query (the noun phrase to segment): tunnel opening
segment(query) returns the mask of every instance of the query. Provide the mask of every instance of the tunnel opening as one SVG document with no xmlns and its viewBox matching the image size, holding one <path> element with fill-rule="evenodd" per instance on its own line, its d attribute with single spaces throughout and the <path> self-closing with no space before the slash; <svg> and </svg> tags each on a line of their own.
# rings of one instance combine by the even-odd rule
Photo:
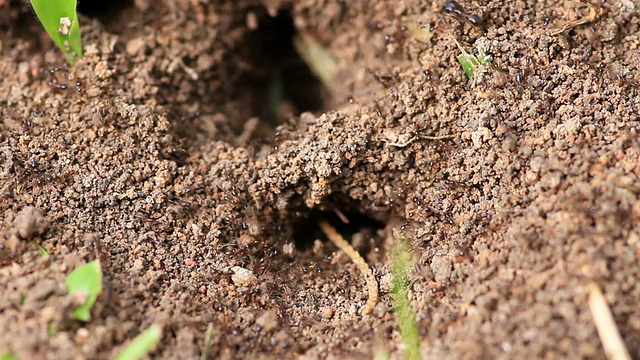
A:
<svg viewBox="0 0 640 360">
<path fill-rule="evenodd" d="M 125 9 L 134 7 L 134 0 L 117 0 L 109 1 L 87 0 L 80 0 L 77 4 L 77 11 L 86 16 L 99 19 L 101 23 L 110 22 L 107 20 L 116 17 Z"/>
<path fill-rule="evenodd" d="M 297 249 L 304 251 L 310 249 L 316 240 L 327 241 L 326 237 L 319 226 L 319 222 L 323 220 L 327 222 L 337 230 L 347 241 L 351 242 L 355 240 L 354 235 L 358 234 L 358 242 L 353 244 L 359 251 L 366 252 L 370 251 L 378 237 L 377 232 L 385 227 L 385 223 L 368 215 L 354 211 L 341 211 L 336 208 L 329 210 L 324 210 L 314 209 L 294 222 L 292 226 L 294 243 Z"/>
<path fill-rule="evenodd" d="M 296 30 L 290 9 L 280 9 L 273 17 L 264 9 L 250 12 L 253 31 L 249 31 L 243 40 L 244 54 L 247 69 L 241 77 L 234 97 L 249 105 L 250 117 L 257 117 L 272 128 L 304 112 L 317 112 L 326 110 L 330 99 L 329 91 L 300 54 L 300 46 L 312 46 L 300 40 L 302 35 Z"/>
</svg>

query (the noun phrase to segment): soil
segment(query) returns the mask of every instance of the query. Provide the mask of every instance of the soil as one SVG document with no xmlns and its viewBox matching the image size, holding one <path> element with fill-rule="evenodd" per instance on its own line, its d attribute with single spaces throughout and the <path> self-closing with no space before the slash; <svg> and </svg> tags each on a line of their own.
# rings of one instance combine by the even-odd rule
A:
<svg viewBox="0 0 640 360">
<path fill-rule="evenodd" d="M 589 284 L 600 286 L 631 355 L 640 358 L 640 123 L 638 119 L 640 69 L 638 0 L 617 0 L 589 5 L 575 0 L 551 1 L 461 0 L 459 6 L 482 20 L 444 11 L 442 1 L 207 0 L 121 1 L 100 7 L 99 2 L 79 1 L 85 56 L 71 67 L 43 32 L 26 0 L 0 0 L 0 234 L 0 347 L 21 359 L 111 359 L 134 337 L 152 324 L 163 326 L 163 339 L 150 355 L 154 358 L 200 358 L 204 348 L 209 358 L 369 358 L 389 352 L 394 359 L 402 356 L 401 339 L 390 301 L 389 246 L 400 237 L 411 239 L 415 263 L 410 276 L 410 296 L 420 331 L 423 358 L 606 358 L 587 304 Z M 75 320 L 64 280 L 74 268 L 99 258 L 105 283 L 88 323 Z M 362 253 L 380 281 L 381 298 L 372 315 L 359 314 L 366 300 L 364 279 L 354 264 L 323 236 L 317 222 L 327 219 Z M 296 33 L 312 39 L 332 56 L 338 68 L 331 91 L 312 75 L 291 44 Z M 484 50 L 492 61 L 467 78 L 456 58 L 460 53 L 454 38 L 469 52 Z M 274 87 L 283 95 L 273 104 Z M 207 325 L 213 329 L 205 349 Z M 43 258 L 37 244 L 51 255 Z"/>
</svg>

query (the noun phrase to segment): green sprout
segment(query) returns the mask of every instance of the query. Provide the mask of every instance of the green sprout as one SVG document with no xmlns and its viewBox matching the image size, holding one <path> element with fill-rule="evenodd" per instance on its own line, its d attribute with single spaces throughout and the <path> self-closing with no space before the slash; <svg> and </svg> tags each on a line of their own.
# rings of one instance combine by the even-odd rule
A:
<svg viewBox="0 0 640 360">
<path fill-rule="evenodd" d="M 50 338 L 51 337 L 55 335 L 57 331 L 57 327 L 55 323 L 53 321 L 49 323 L 47 330 L 47 334 Z"/>
<path fill-rule="evenodd" d="M 81 294 L 87 298 L 84 304 L 74 309 L 74 314 L 77 319 L 85 322 L 90 320 L 90 311 L 96 300 L 98 295 L 102 290 L 102 274 L 99 260 L 95 260 L 76 269 L 67 276 L 66 281 L 67 288 L 70 295 L 77 294 Z"/>
<path fill-rule="evenodd" d="M 160 326 L 156 325 L 152 325 L 133 339 L 129 345 L 114 359 L 117 360 L 135 360 L 140 359 L 147 355 L 160 340 L 162 336 L 162 330 Z"/>
<path fill-rule="evenodd" d="M 484 50 L 478 48 L 478 56 L 468 53 L 453 36 L 451 36 L 456 45 L 461 53 L 457 57 L 457 58 L 463 69 L 468 78 L 472 78 L 474 75 L 476 69 L 482 66 L 487 66 L 491 64 L 489 57 Z"/>
<path fill-rule="evenodd" d="M 409 287 L 408 274 L 411 268 L 412 262 L 412 255 L 409 249 L 406 239 L 396 238 L 391 250 L 391 257 L 392 265 L 390 270 L 393 276 L 392 302 L 398 323 L 400 333 L 403 340 L 402 348 L 404 349 L 405 359 L 410 360 L 415 360 L 420 359 L 420 344 L 418 324 L 415 319 L 415 312 L 410 302 L 409 295 Z"/>
<path fill-rule="evenodd" d="M 50 255 L 46 249 L 45 249 L 40 245 L 34 241 L 33 242 L 36 246 L 37 247 L 40 254 L 40 257 L 47 259 L 51 256 Z"/>
<path fill-rule="evenodd" d="M 9 352 L 0 352 L 0 360 L 17 360 L 17 358 Z"/>
<path fill-rule="evenodd" d="M 76 60 L 82 56 L 82 49 L 80 29 L 76 8 L 77 4 L 77 0 L 31 0 L 31 3 L 37 15 L 43 26 L 56 45 L 61 48 L 70 64 L 74 64 Z"/>
</svg>

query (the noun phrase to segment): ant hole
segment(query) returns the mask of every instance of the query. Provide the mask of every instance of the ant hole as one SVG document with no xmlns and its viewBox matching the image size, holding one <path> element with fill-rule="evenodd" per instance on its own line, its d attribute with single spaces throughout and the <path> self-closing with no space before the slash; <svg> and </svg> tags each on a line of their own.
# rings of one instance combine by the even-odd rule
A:
<svg viewBox="0 0 640 360">
<path fill-rule="evenodd" d="M 135 6 L 133 0 L 117 0 L 109 1 L 87 0 L 78 0 L 77 11 L 89 17 L 98 18 L 102 23 L 108 22 L 112 18 L 118 16 L 122 10 Z"/>
<path fill-rule="evenodd" d="M 109 1 L 87 0 L 78 0 L 78 4 L 77 9 L 79 13 L 88 17 L 96 19 L 104 26 L 107 31 L 117 34 L 124 40 L 128 39 L 135 34 L 135 29 L 145 24 L 149 24 L 160 18 L 166 11 L 163 2 L 154 2 L 155 4 L 148 0 L 137 1 L 133 0 L 117 0 Z"/>
<path fill-rule="evenodd" d="M 248 117 L 256 117 L 272 128 L 304 112 L 317 112 L 325 110 L 330 99 L 328 90 L 314 74 L 309 66 L 299 54 L 294 45 L 297 33 L 290 10 L 282 9 L 274 16 L 270 16 L 264 8 L 259 8 L 252 13 L 255 17 L 255 30 L 248 32 L 241 44 L 243 57 L 248 65 L 237 86 L 233 91 L 232 97 L 247 105 Z M 239 123 L 232 125 L 240 131 L 247 117 L 240 116 Z"/>
<path fill-rule="evenodd" d="M 303 251 L 312 248 L 315 240 L 328 241 L 325 235 L 320 228 L 319 221 L 326 221 L 338 231 L 348 242 L 352 243 L 353 234 L 364 234 L 365 239 L 376 237 L 377 232 L 386 225 L 382 222 L 362 213 L 347 211 L 323 211 L 315 209 L 293 223 L 293 236 L 296 248 Z M 369 241 L 364 241 L 363 243 L 353 244 L 362 252 L 367 252 L 371 250 Z M 349 223 L 344 223 L 346 219 Z"/>
</svg>

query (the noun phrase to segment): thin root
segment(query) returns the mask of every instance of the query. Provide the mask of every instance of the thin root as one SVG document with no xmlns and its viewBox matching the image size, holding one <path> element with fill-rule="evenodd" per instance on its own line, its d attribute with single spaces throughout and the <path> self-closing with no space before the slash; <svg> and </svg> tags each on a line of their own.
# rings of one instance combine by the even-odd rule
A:
<svg viewBox="0 0 640 360">
<path fill-rule="evenodd" d="M 580 0 L 580 2 L 588 6 L 590 12 L 585 16 L 579 19 L 570 22 L 564 25 L 558 30 L 552 33 L 552 35 L 558 35 L 581 25 L 594 23 L 602 16 L 604 12 L 604 8 L 598 5 L 594 4 L 587 0 Z"/>
<path fill-rule="evenodd" d="M 440 140 L 444 140 L 453 139 L 457 137 L 457 135 L 444 135 L 440 136 L 420 136 L 420 139 L 428 140 L 433 141 Z"/>
<path fill-rule="evenodd" d="M 611 311 L 601 291 L 597 285 L 591 283 L 590 287 L 588 303 L 594 320 L 595 325 L 604 349 L 607 358 L 611 360 L 630 360 L 631 358 L 620 335 L 620 333 L 613 318 Z"/>
<path fill-rule="evenodd" d="M 330 225 L 324 221 L 320 221 L 319 224 L 322 230 L 329 239 L 334 244 L 349 256 L 363 274 L 366 280 L 368 296 L 367 302 L 362 309 L 362 314 L 371 314 L 378 301 L 378 284 L 372 271 L 361 255 L 354 249 L 352 245 L 348 242 Z"/>
<path fill-rule="evenodd" d="M 406 147 L 412 143 L 417 140 L 427 140 L 432 141 L 447 140 L 456 138 L 456 135 L 431 136 L 418 136 L 416 135 L 407 140 L 403 142 L 390 142 L 383 139 L 386 145 L 395 147 L 402 148 Z"/>
</svg>

